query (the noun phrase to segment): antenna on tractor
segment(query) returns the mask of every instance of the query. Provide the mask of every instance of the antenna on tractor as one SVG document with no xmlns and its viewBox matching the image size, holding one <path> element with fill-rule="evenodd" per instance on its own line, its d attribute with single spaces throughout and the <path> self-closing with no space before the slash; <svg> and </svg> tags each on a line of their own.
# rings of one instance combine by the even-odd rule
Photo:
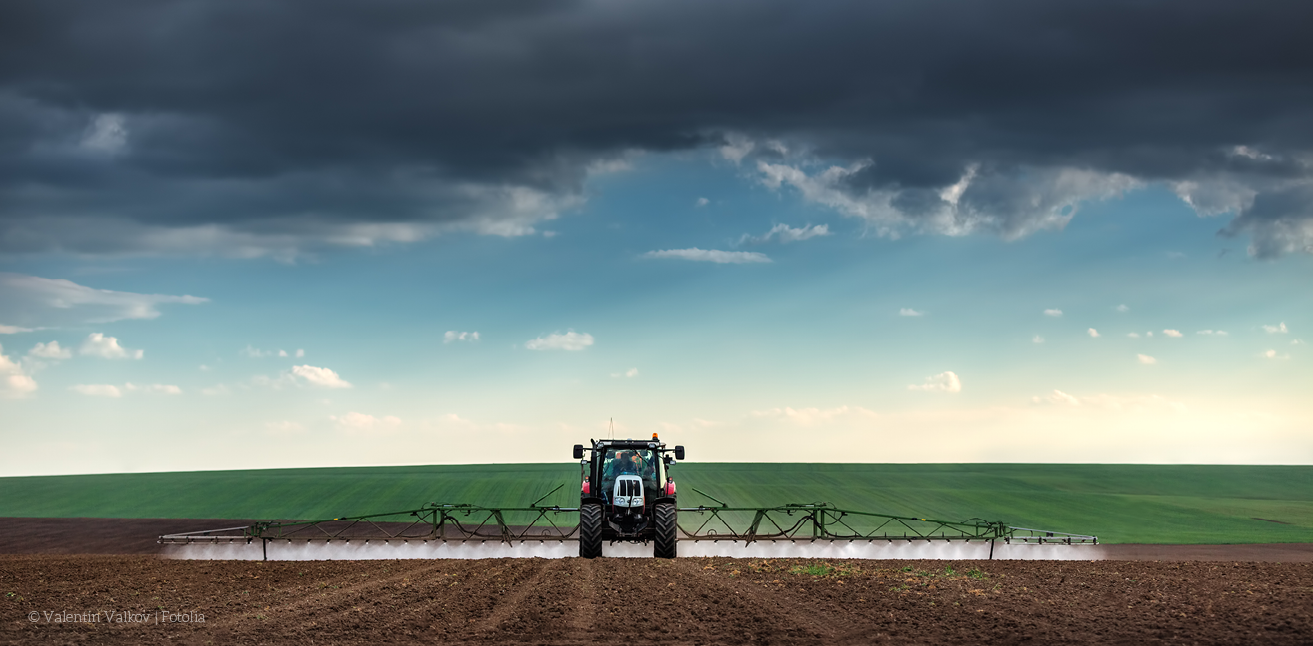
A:
<svg viewBox="0 0 1313 646">
<path fill-rule="evenodd" d="M 610 418 L 609 429 L 610 435 L 610 439 L 614 440 L 614 423 L 613 418 Z"/>
</svg>

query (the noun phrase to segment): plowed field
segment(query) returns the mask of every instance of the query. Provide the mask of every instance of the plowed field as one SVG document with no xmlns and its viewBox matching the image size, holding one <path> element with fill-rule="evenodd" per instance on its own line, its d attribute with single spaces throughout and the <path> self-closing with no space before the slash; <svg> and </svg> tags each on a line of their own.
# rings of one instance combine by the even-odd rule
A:
<svg viewBox="0 0 1313 646">
<path fill-rule="evenodd" d="M 815 643 L 1313 643 L 1313 563 L 1152 562 L 882 561 L 825 562 L 710 559 L 566 559 L 558 560 L 254 562 L 175 561 L 149 556 L 0 555 L 0 643 L 59 643 L 502 643 L 569 644 L 593 643 L 788 644 Z"/>
</svg>

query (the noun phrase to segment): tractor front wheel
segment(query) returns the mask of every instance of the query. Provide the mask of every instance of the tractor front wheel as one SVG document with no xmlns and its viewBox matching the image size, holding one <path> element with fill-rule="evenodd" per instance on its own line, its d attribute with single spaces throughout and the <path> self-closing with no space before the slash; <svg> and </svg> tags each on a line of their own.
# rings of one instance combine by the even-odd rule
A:
<svg viewBox="0 0 1313 646">
<path fill-rule="evenodd" d="M 590 559 L 602 556 L 602 508 L 600 504 L 583 504 L 580 509 L 579 536 L 579 556 Z"/>
<path fill-rule="evenodd" d="M 661 503 L 654 506 L 655 531 L 654 542 L 654 557 L 659 558 L 677 558 L 677 512 L 674 504 L 668 503 Z"/>
</svg>

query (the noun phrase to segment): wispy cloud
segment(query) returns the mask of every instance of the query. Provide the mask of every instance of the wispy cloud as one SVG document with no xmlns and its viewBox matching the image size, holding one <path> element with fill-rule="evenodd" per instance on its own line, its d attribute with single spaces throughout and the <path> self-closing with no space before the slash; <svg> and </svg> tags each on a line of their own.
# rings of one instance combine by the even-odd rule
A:
<svg viewBox="0 0 1313 646">
<path fill-rule="evenodd" d="M 1125 313 L 1129 311 L 1130 308 L 1124 304 L 1120 304 L 1113 309 L 1121 313 Z"/>
<path fill-rule="evenodd" d="M 924 316 L 925 312 L 916 310 L 911 308 L 901 308 L 899 311 L 899 316 L 906 317 L 919 317 Z"/>
<path fill-rule="evenodd" d="M 480 335 L 478 331 L 470 332 L 446 331 L 442 342 L 449 343 L 456 341 L 465 341 L 470 342 L 480 340 Z"/>
<path fill-rule="evenodd" d="M 1148 355 L 1142 354 L 1137 354 L 1137 358 L 1139 362 L 1144 365 L 1150 365 L 1155 364 L 1157 360 L 1153 357 Z"/>
<path fill-rule="evenodd" d="M 297 434 L 304 433 L 306 429 L 303 425 L 297 422 L 289 421 L 278 421 L 276 422 L 268 422 L 264 425 L 271 433 L 278 434 Z"/>
<path fill-rule="evenodd" d="M 594 338 L 591 334 L 569 331 L 564 334 L 556 333 L 530 340 L 525 343 L 525 348 L 531 350 L 555 350 L 580 351 L 594 344 Z"/>
<path fill-rule="evenodd" d="M 106 384 L 79 384 L 71 387 L 69 389 L 84 395 L 117 398 L 122 396 L 122 392 L 117 386 Z"/>
<path fill-rule="evenodd" d="M 1267 334 L 1284 334 L 1288 333 L 1288 329 L 1285 323 L 1282 322 L 1275 326 L 1269 325 L 1263 325 L 1262 328 Z"/>
<path fill-rule="evenodd" d="M 699 197 L 694 204 L 698 207 L 704 207 L 709 204 L 709 200 L 704 197 Z"/>
<path fill-rule="evenodd" d="M 1101 394 L 1089 396 L 1077 396 L 1055 389 L 1049 395 L 1032 397 L 1032 403 L 1076 407 L 1089 406 L 1112 410 L 1140 410 L 1163 407 L 1180 412 L 1187 409 L 1183 403 L 1171 401 L 1159 395 L 1116 394 Z"/>
<path fill-rule="evenodd" d="M 158 394 L 171 395 L 179 395 L 183 392 L 179 386 L 168 384 L 147 384 L 139 385 L 130 382 L 121 387 L 109 384 L 84 384 L 74 385 L 69 389 L 84 395 L 117 398 L 121 397 L 126 393 Z"/>
<path fill-rule="evenodd" d="M 790 407 L 774 408 L 751 412 L 750 416 L 755 418 L 776 419 L 793 423 L 802 426 L 812 426 L 846 418 L 854 417 L 875 418 L 877 414 L 867 409 L 860 407 L 851 407 L 846 405 L 828 409 L 822 409 L 814 407 L 794 409 Z M 698 420 L 704 428 L 717 425 L 716 423 Z"/>
<path fill-rule="evenodd" d="M 1228 336 L 1228 332 L 1221 330 L 1201 330 L 1197 332 L 1198 335 L 1211 336 Z"/>
<path fill-rule="evenodd" d="M 913 384 L 908 386 L 908 390 L 921 391 L 955 393 L 961 392 L 962 388 L 962 384 L 960 378 L 953 371 L 946 371 L 926 378 L 925 384 Z"/>
<path fill-rule="evenodd" d="M 1045 316 L 1054 317 L 1060 317 L 1063 315 L 1063 311 L 1060 309 L 1046 309 L 1042 312 Z"/>
<path fill-rule="evenodd" d="M 15 334 L 34 331 L 32 329 L 9 325 L 0 325 L 0 334 Z"/>
<path fill-rule="evenodd" d="M 263 350 L 255 348 L 249 345 L 238 353 L 253 358 L 277 357 L 286 358 L 292 356 L 299 358 L 303 358 L 305 353 L 303 349 L 297 349 L 293 354 L 283 349 L 273 350 Z"/>
<path fill-rule="evenodd" d="M 638 376 L 639 372 L 637 368 L 632 368 L 622 373 L 619 372 L 615 373 L 611 373 L 611 378 L 633 378 Z"/>
<path fill-rule="evenodd" d="M 1127 337 L 1131 338 L 1136 339 L 1140 338 L 1140 334 L 1139 334 L 1135 332 L 1131 332 L 1127 334 Z"/>
<path fill-rule="evenodd" d="M 1276 350 L 1272 349 L 1264 351 L 1263 356 L 1269 359 L 1285 360 L 1290 358 L 1290 354 L 1278 354 Z"/>
<path fill-rule="evenodd" d="M 647 258 L 680 259 L 725 264 L 739 264 L 768 263 L 772 262 L 770 258 L 764 254 L 755 252 L 712 250 L 705 250 L 696 248 L 651 251 L 641 255 Z"/>
<path fill-rule="evenodd" d="M 1099 338 L 1100 336 L 1099 332 L 1094 328 L 1089 328 L 1086 333 L 1092 338 Z"/>
<path fill-rule="evenodd" d="M 816 237 L 831 235 L 827 225 L 808 225 L 798 228 L 794 228 L 782 223 L 774 225 L 767 233 L 757 236 L 745 234 L 740 238 L 740 244 L 760 244 L 768 242 L 774 239 L 782 243 L 801 241 Z"/>
<path fill-rule="evenodd" d="M 128 392 L 136 392 L 175 395 L 183 393 L 180 387 L 176 385 L 162 384 L 155 384 L 137 385 L 130 382 L 125 385 L 124 390 Z"/>
<path fill-rule="evenodd" d="M 0 319 L 35 326 L 54 326 L 109 322 L 133 319 L 154 319 L 161 315 L 159 306 L 165 304 L 202 304 L 210 299 L 186 295 L 179 296 L 155 294 L 144 294 L 92 288 L 64 279 L 52 279 L 13 273 L 0 273 Z M 25 331 L 31 328 L 13 328 L 17 331 Z"/>
<path fill-rule="evenodd" d="M 1032 342 L 1036 344 L 1041 344 L 1045 342 L 1045 338 L 1039 335 L 1035 335 L 1032 339 Z"/>
<path fill-rule="evenodd" d="M 341 416 L 330 416 L 330 420 L 336 423 L 343 429 L 352 434 L 362 434 L 366 435 L 388 433 L 398 430 L 402 423 L 402 420 L 394 416 L 377 417 L 373 415 L 356 412 L 349 412 Z"/>
<path fill-rule="evenodd" d="M 1177 330 L 1173 329 L 1164 329 L 1163 334 L 1169 337 L 1174 338 L 1180 338 L 1183 336 L 1181 332 Z"/>
<path fill-rule="evenodd" d="M 79 349 L 80 354 L 110 359 L 143 359 L 144 351 L 140 349 L 129 349 L 122 347 L 116 337 L 108 337 L 101 333 L 90 333 Z"/>
</svg>

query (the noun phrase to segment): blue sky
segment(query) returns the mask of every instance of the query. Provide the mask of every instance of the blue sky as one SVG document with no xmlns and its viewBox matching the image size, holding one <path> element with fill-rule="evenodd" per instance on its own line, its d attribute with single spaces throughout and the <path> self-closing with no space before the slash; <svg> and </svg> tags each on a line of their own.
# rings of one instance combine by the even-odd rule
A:
<svg viewBox="0 0 1313 646">
<path fill-rule="evenodd" d="M 0 336 L 5 353 L 37 387 L 4 399 L 4 475 L 328 465 L 553 461 L 571 444 L 604 435 L 612 417 L 621 436 L 660 434 L 704 460 L 1308 463 L 1313 457 L 1306 336 L 1311 313 L 1306 291 L 1310 258 L 1253 259 L 1240 240 L 1218 236 L 1218 219 L 1200 217 L 1169 190 L 1151 186 L 1080 204 L 1067 226 L 1008 241 L 992 235 L 909 234 L 893 239 L 788 187 L 771 188 L 752 167 L 712 152 L 637 156 L 627 167 L 593 175 L 581 204 L 514 236 L 453 232 L 414 242 L 336 248 L 291 258 L 42 256 L 7 260 L 8 278 L 37 277 L 122 293 L 112 305 L 56 307 L 46 291 L 7 306 L 7 324 L 31 329 Z M 760 254 L 769 262 L 724 263 L 649 254 L 673 248 Z M 780 225 L 821 234 L 800 240 L 752 242 Z M 146 313 L 128 311 L 150 295 L 190 296 L 194 302 L 155 302 Z M 68 358 L 41 358 L 37 343 L 58 343 Z M 109 337 L 124 349 L 120 358 L 102 347 Z"/>
</svg>

